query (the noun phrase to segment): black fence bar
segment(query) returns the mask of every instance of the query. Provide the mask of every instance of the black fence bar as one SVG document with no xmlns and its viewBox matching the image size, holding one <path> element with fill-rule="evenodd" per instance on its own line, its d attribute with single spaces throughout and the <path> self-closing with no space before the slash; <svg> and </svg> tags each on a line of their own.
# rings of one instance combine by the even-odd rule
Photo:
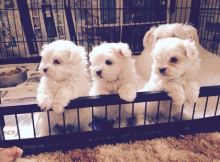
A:
<svg viewBox="0 0 220 162">
<path fill-rule="evenodd" d="M 35 35 L 33 30 L 31 21 L 30 16 L 27 0 L 17 0 L 17 2 L 19 10 L 20 15 L 20 19 L 22 23 L 22 27 L 23 27 L 27 42 L 29 49 L 30 54 L 35 54 L 39 53 L 37 44 Z"/>
<path fill-rule="evenodd" d="M 109 105 L 119 104 L 123 104 L 130 103 L 123 100 L 122 101 L 118 95 L 119 94 L 113 94 L 109 95 L 91 96 L 85 97 L 81 97 L 74 100 L 70 102 L 66 109 L 79 108 L 100 106 Z M 38 112 L 40 111 L 40 109 L 37 105 L 35 101 L 32 102 L 34 103 L 28 105 L 20 104 L 21 105 L 9 103 L 4 103 L 0 104 L 0 113 L 3 115 L 8 115 L 17 113 Z M 157 92 L 138 92 L 135 100 L 134 103 L 145 102 L 156 101 L 171 100 L 171 98 L 164 92 L 159 91 Z M 201 87 L 199 97 L 215 96 L 219 96 L 220 92 L 220 86 L 209 86 L 207 87 Z"/>
</svg>

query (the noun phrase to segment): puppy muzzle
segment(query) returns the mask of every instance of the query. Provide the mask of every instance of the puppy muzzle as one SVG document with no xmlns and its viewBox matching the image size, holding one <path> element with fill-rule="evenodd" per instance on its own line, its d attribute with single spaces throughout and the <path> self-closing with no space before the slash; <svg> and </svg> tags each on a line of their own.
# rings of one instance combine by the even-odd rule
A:
<svg viewBox="0 0 220 162">
<path fill-rule="evenodd" d="M 159 68 L 159 70 L 160 74 L 165 75 L 166 71 L 166 68 Z"/>
<path fill-rule="evenodd" d="M 99 70 L 97 72 L 96 70 L 96 75 L 100 78 L 102 78 L 102 72 L 103 71 Z"/>
</svg>

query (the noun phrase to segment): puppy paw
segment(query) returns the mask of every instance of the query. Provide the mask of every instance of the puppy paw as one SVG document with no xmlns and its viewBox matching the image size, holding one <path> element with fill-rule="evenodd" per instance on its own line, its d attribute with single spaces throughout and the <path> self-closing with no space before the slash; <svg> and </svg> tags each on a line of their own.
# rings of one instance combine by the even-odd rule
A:
<svg viewBox="0 0 220 162">
<path fill-rule="evenodd" d="M 53 109 L 55 113 L 60 114 L 63 112 L 64 112 L 64 108 L 62 104 L 58 102 L 54 102 L 52 108 Z"/>
<path fill-rule="evenodd" d="M 187 99 L 186 97 L 186 102 L 191 105 L 192 104 L 193 104 L 197 101 L 199 94 L 199 90 L 195 90 L 197 91 L 192 91 L 191 93 L 187 93 L 187 97 L 186 95 Z"/>
<path fill-rule="evenodd" d="M 178 107 L 183 105 L 186 99 L 185 97 L 185 93 L 183 92 L 184 93 L 178 92 L 168 92 L 168 97 L 169 95 L 172 99 L 173 104 L 176 106 L 178 106 Z"/>
<path fill-rule="evenodd" d="M 129 86 L 124 86 L 120 88 L 118 93 L 119 93 L 120 98 L 126 101 L 131 102 L 135 100 L 136 96 L 136 91 L 134 87 L 127 85 Z"/>
<path fill-rule="evenodd" d="M 52 99 L 48 97 L 43 97 L 45 98 L 39 98 L 37 101 L 38 105 L 41 109 L 42 110 L 48 110 L 53 107 L 52 106 L 53 100 Z"/>
<path fill-rule="evenodd" d="M 192 104 L 193 104 L 197 101 L 199 94 L 200 88 L 199 84 L 195 81 L 193 81 L 189 82 L 185 87 L 185 90 L 186 102 L 191 105 Z"/>
</svg>

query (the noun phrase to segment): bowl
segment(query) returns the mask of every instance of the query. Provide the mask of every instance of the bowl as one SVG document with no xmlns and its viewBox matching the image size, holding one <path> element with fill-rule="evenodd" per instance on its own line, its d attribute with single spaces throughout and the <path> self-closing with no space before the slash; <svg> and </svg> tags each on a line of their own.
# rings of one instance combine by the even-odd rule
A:
<svg viewBox="0 0 220 162">
<path fill-rule="evenodd" d="M 1 68 L 0 71 L 0 88 L 11 87 L 15 86 L 21 83 L 22 83 L 27 80 L 27 69 L 23 67 L 13 67 L 11 68 Z"/>
</svg>

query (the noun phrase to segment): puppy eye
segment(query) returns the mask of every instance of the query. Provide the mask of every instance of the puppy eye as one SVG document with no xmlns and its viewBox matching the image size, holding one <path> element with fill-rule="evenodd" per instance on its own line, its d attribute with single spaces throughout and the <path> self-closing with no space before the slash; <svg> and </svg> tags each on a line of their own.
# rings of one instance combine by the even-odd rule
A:
<svg viewBox="0 0 220 162">
<path fill-rule="evenodd" d="M 58 60 L 56 58 L 53 62 L 53 64 L 56 64 L 57 65 L 62 63 Z"/>
<path fill-rule="evenodd" d="M 171 57 L 169 62 L 173 63 L 177 63 L 178 59 L 175 57 Z"/>
<path fill-rule="evenodd" d="M 106 60 L 105 63 L 107 65 L 112 65 L 112 61 L 108 60 Z"/>
</svg>

